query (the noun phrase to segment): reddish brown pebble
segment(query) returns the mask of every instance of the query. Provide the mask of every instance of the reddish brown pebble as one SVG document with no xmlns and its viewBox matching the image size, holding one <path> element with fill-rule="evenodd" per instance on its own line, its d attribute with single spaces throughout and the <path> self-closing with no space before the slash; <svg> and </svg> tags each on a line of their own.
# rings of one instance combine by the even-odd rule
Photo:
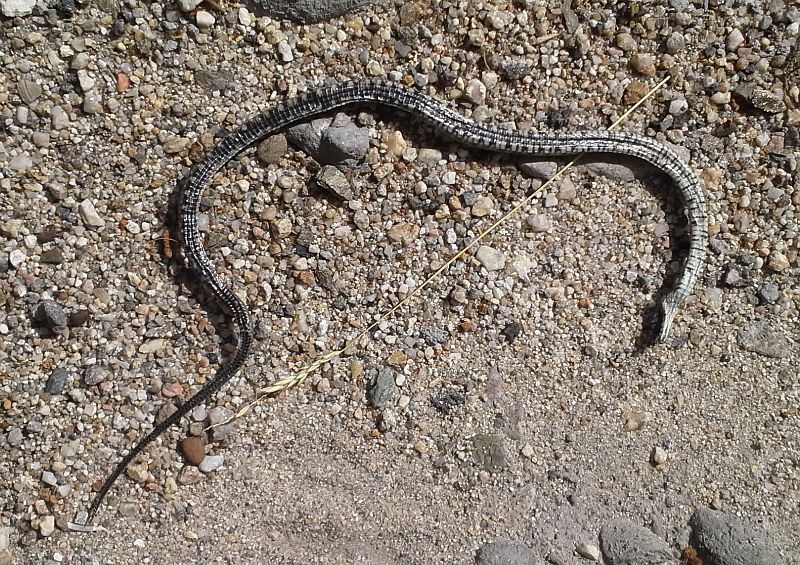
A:
<svg viewBox="0 0 800 565">
<path fill-rule="evenodd" d="M 201 438 L 194 436 L 189 436 L 180 441 L 179 447 L 182 454 L 188 464 L 196 466 L 201 463 L 205 456 L 204 443 Z"/>
<path fill-rule="evenodd" d="M 116 88 L 117 92 L 123 92 L 127 90 L 130 86 L 130 80 L 128 76 L 124 73 L 117 73 L 116 80 Z"/>
</svg>

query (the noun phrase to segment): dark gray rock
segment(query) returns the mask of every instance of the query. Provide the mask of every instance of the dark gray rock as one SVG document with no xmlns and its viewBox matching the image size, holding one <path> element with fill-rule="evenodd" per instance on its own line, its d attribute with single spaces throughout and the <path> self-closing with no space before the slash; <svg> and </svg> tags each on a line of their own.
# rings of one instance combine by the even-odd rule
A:
<svg viewBox="0 0 800 565">
<path fill-rule="evenodd" d="M 678 561 L 667 543 L 649 530 L 628 520 L 620 519 L 608 522 L 600 530 L 600 546 L 606 565 L 678 565 Z"/>
<path fill-rule="evenodd" d="M 319 147 L 321 142 L 322 132 L 329 127 L 331 120 L 328 118 L 321 118 L 299 124 L 288 129 L 285 134 L 288 142 L 297 148 L 302 150 L 313 157 L 319 153 Z"/>
<path fill-rule="evenodd" d="M 320 22 L 340 16 L 376 2 L 376 0 L 253 0 L 253 4 L 259 7 L 271 17 L 275 19 L 288 19 L 299 22 L 306 23 Z"/>
<path fill-rule="evenodd" d="M 475 558 L 476 565 L 542 565 L 543 561 L 539 560 L 531 549 L 521 543 L 508 540 L 497 540 L 486 544 L 477 551 Z"/>
<path fill-rule="evenodd" d="M 44 388 L 46 392 L 56 395 L 62 394 L 66 387 L 68 376 L 67 371 L 62 368 L 58 367 L 52 371 L 45 384 Z"/>
<path fill-rule="evenodd" d="M 367 128 L 360 128 L 351 121 L 341 126 L 329 127 L 323 131 L 318 155 L 314 156 L 319 162 L 328 164 L 345 163 L 352 164 L 365 156 L 369 148 L 369 134 Z"/>
<path fill-rule="evenodd" d="M 326 165 L 319 170 L 315 177 L 315 181 L 319 187 L 338 196 L 344 200 L 349 201 L 354 197 L 350 183 L 347 176 L 334 166 L 330 165 Z"/>
<path fill-rule="evenodd" d="M 35 320 L 52 329 L 66 327 L 68 322 L 68 317 L 59 304 L 50 299 L 46 299 L 39 303 L 36 309 L 34 316 Z"/>
<path fill-rule="evenodd" d="M 395 394 L 397 389 L 394 372 L 388 368 L 379 372 L 372 382 L 367 393 L 368 399 L 373 406 L 380 408 L 385 407 Z"/>
<path fill-rule="evenodd" d="M 705 565 L 782 565 L 782 561 L 772 547 L 765 529 L 757 524 L 748 522 L 733 515 L 705 508 L 700 508 L 695 511 L 690 521 L 691 532 L 690 545 L 695 549 Z"/>
<path fill-rule="evenodd" d="M 506 451 L 502 436 L 494 434 L 479 434 L 473 438 L 473 456 L 477 464 L 484 469 L 490 471 L 494 471 L 507 467 L 507 460 Z"/>
<path fill-rule="evenodd" d="M 94 386 L 99 384 L 105 380 L 110 374 L 109 369 L 101 365 L 91 365 L 85 369 L 83 378 L 84 382 L 87 386 Z"/>
</svg>

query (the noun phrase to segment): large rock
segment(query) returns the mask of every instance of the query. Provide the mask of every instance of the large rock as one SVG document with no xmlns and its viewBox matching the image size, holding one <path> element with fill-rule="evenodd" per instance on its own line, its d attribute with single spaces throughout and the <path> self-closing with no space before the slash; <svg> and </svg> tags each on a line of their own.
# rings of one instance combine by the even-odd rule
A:
<svg viewBox="0 0 800 565">
<path fill-rule="evenodd" d="M 476 565 L 541 565 L 542 561 L 537 558 L 533 551 L 522 543 L 505 540 L 497 540 L 486 544 L 477 551 L 475 558 Z"/>
<path fill-rule="evenodd" d="M 766 530 L 762 527 L 744 520 L 734 515 L 705 508 L 698 508 L 690 520 L 691 530 L 690 543 L 702 559 L 704 565 L 779 565 L 783 563 L 771 546 Z"/>
<path fill-rule="evenodd" d="M 33 10 L 36 4 L 36 0 L 0 0 L 0 11 L 2 11 L 3 15 L 9 17 L 13 17 L 29 15 Z"/>
<path fill-rule="evenodd" d="M 601 550 L 606 564 L 611 565 L 677 565 L 678 561 L 667 543 L 646 528 L 627 520 L 619 519 L 606 523 L 602 528 L 600 534 Z"/>
<path fill-rule="evenodd" d="M 375 3 L 380 0 L 253 0 L 253 4 L 261 8 L 271 17 L 277 19 L 288 19 L 305 23 L 320 22 L 334 18 L 356 10 L 370 4 Z"/>
</svg>

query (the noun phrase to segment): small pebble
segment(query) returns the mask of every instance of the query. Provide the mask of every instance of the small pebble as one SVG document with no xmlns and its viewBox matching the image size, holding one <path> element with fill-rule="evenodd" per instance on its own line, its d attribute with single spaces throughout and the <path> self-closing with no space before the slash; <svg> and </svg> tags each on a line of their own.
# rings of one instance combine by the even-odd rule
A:
<svg viewBox="0 0 800 565">
<path fill-rule="evenodd" d="M 475 255 L 476 260 L 488 271 L 495 271 L 502 270 L 505 266 L 505 255 L 502 251 L 486 246 L 480 246 Z"/>
<path fill-rule="evenodd" d="M 202 473 L 207 474 L 212 472 L 222 467 L 224 463 L 224 455 L 206 455 L 198 466 L 198 468 Z"/>
</svg>

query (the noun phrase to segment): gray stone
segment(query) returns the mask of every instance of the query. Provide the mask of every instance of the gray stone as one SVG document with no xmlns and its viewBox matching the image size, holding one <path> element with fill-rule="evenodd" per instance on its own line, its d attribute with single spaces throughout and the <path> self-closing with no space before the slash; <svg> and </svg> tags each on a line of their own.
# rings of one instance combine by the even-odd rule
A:
<svg viewBox="0 0 800 565">
<path fill-rule="evenodd" d="M 229 421 L 234 414 L 232 410 L 222 407 L 215 407 L 208 412 L 208 424 L 212 426 L 210 432 L 212 441 L 224 441 L 230 438 L 236 431 L 236 421 Z"/>
<path fill-rule="evenodd" d="M 234 83 L 234 77 L 233 73 L 226 71 L 214 71 L 205 69 L 195 70 L 194 77 L 196 83 L 206 90 L 211 91 L 220 91 Z"/>
<path fill-rule="evenodd" d="M 10 446 L 17 446 L 21 444 L 23 440 L 23 434 L 21 429 L 17 427 L 13 427 L 8 430 L 6 437 L 6 440 Z"/>
<path fill-rule="evenodd" d="M 619 519 L 608 522 L 600 529 L 600 546 L 606 565 L 677 565 L 676 557 L 666 542 L 646 528 L 625 519 Z"/>
<path fill-rule="evenodd" d="M 377 408 L 382 408 L 388 404 L 391 399 L 396 395 L 397 388 L 394 371 L 388 369 L 384 369 L 379 372 L 377 376 L 373 379 L 367 392 L 367 398 L 372 405 Z"/>
<path fill-rule="evenodd" d="M 289 129 L 286 133 L 288 141 L 308 154 L 317 161 L 324 164 L 337 164 L 344 163 L 351 164 L 365 156 L 369 147 L 369 134 L 367 128 L 359 128 L 347 116 L 339 115 L 333 121 L 326 119 L 313 120 L 309 123 L 300 124 Z"/>
<path fill-rule="evenodd" d="M 543 563 L 530 548 L 519 542 L 507 540 L 497 540 L 492 542 L 487 543 L 478 550 L 475 557 L 475 561 L 476 565 L 540 565 Z"/>
<path fill-rule="evenodd" d="M 66 387 L 68 376 L 67 371 L 62 368 L 56 366 L 52 371 L 47 380 L 44 387 L 45 391 L 51 394 L 57 395 L 63 393 Z"/>
<path fill-rule="evenodd" d="M 30 168 L 33 163 L 31 156 L 27 153 L 22 153 L 15 156 L 10 160 L 9 164 L 9 168 L 17 172 L 23 172 Z"/>
<path fill-rule="evenodd" d="M 42 87 L 37 83 L 33 81 L 25 79 L 21 79 L 17 84 L 17 91 L 20 97 L 26 104 L 30 104 L 40 97 L 42 94 Z"/>
<path fill-rule="evenodd" d="M 178 0 L 177 3 L 179 7 L 182 11 L 186 13 L 190 12 L 196 8 L 203 3 L 203 0 Z"/>
<path fill-rule="evenodd" d="M 106 380 L 110 373 L 109 369 L 107 367 L 100 365 L 91 365 L 85 369 L 83 378 L 84 382 L 87 386 L 95 386 Z"/>
<path fill-rule="evenodd" d="M 793 342 L 771 324 L 767 321 L 760 321 L 745 326 L 740 329 L 737 334 L 737 339 L 740 346 L 744 349 L 767 357 L 778 358 L 783 358 L 789 355 L 793 349 Z"/>
<path fill-rule="evenodd" d="M 548 161 L 530 161 L 519 163 L 519 168 L 522 173 L 533 178 L 544 180 L 548 180 L 558 171 L 558 165 L 556 162 Z"/>
<path fill-rule="evenodd" d="M 376 0 L 254 0 L 254 4 L 260 7 L 273 19 L 288 19 L 299 22 L 306 23 L 320 22 L 334 18 L 356 10 L 362 7 L 376 2 Z"/>
<path fill-rule="evenodd" d="M 476 260 L 488 271 L 493 271 L 502 270 L 505 266 L 505 256 L 503 252 L 487 246 L 480 246 L 475 255 Z"/>
<path fill-rule="evenodd" d="M 315 177 L 316 183 L 323 189 L 333 193 L 346 201 L 353 199 L 353 195 L 349 180 L 339 169 L 331 165 L 326 165 L 320 169 Z"/>
<path fill-rule="evenodd" d="M 54 106 L 51 111 L 51 127 L 55 130 L 61 130 L 65 128 L 69 125 L 69 117 L 65 110 L 60 106 Z"/>
<path fill-rule="evenodd" d="M 319 153 L 319 148 L 323 131 L 328 128 L 331 122 L 330 118 L 321 118 L 299 124 L 288 129 L 285 133 L 285 135 L 289 143 L 313 157 Z"/>
<path fill-rule="evenodd" d="M 39 303 L 34 314 L 35 320 L 43 324 L 47 327 L 53 329 L 61 327 L 66 327 L 68 322 L 68 318 L 62 307 L 52 299 L 46 299 Z"/>
<path fill-rule="evenodd" d="M 330 127 L 323 131 L 319 152 L 318 160 L 323 163 L 333 164 L 350 160 L 360 160 L 365 156 L 369 148 L 369 134 L 367 129 L 358 127 L 354 123 L 350 122 L 340 127 Z"/>
<path fill-rule="evenodd" d="M 600 561 L 600 551 L 598 547 L 592 544 L 586 543 L 580 543 L 576 545 L 576 553 L 585 559 L 592 561 Z"/>
<path fill-rule="evenodd" d="M 540 214 L 531 214 L 526 218 L 525 223 L 526 227 L 532 231 L 537 232 L 546 232 L 553 228 L 552 227 L 547 216 Z"/>
<path fill-rule="evenodd" d="M 729 514 L 705 508 L 698 508 L 690 520 L 691 533 L 690 544 L 698 553 L 705 565 L 782 565 L 782 561 L 769 542 L 767 532 L 763 527 Z"/>
<path fill-rule="evenodd" d="M 203 459 L 198 468 L 202 473 L 206 474 L 214 471 L 220 468 L 224 463 L 224 455 L 206 455 Z"/>
<path fill-rule="evenodd" d="M 759 291 L 759 297 L 761 301 L 767 304 L 773 304 L 779 300 L 780 296 L 780 291 L 778 285 L 773 283 L 765 283 Z"/>
<path fill-rule="evenodd" d="M 506 451 L 502 437 L 494 434 L 478 434 L 473 439 L 473 456 L 477 464 L 482 468 L 489 471 L 499 470 L 507 466 L 507 460 Z"/>
<path fill-rule="evenodd" d="M 3 15 L 7 17 L 16 17 L 29 15 L 33 10 L 36 4 L 36 0 L 0 0 L 0 11 L 2 11 Z"/>
</svg>

